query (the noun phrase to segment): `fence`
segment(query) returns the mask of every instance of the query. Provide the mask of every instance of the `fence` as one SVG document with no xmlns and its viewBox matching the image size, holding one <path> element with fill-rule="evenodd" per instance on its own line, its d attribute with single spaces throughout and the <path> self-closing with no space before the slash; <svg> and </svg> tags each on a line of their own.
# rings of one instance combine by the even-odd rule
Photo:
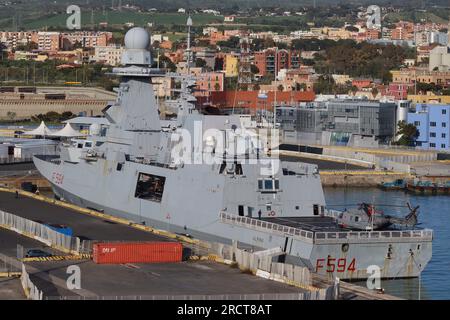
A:
<svg viewBox="0 0 450 320">
<path fill-rule="evenodd" d="M 31 156 L 27 156 L 29 157 L 22 157 L 18 158 L 12 157 L 0 157 L 0 164 L 4 164 L 23 163 L 29 163 L 33 162 L 33 157 Z"/>
<path fill-rule="evenodd" d="M 15 262 L 17 262 L 17 260 L 12 257 L 10 257 L 2 255 L 1 257 L 0 255 L 0 275 L 7 277 L 10 277 L 18 274 L 21 272 L 21 268 L 19 268 Z"/>
<path fill-rule="evenodd" d="M 250 252 L 240 249 L 235 245 L 232 246 L 219 243 L 211 243 L 209 249 L 210 253 L 217 256 L 221 259 L 232 262 L 236 262 L 241 270 L 248 270 L 260 277 L 296 286 L 308 290 L 300 294 L 294 299 L 305 300 L 333 300 L 338 298 L 339 294 L 339 283 L 334 283 L 323 288 L 318 288 L 313 286 L 313 279 L 311 271 L 307 268 L 284 263 L 273 262 L 270 254 L 264 255 Z"/>
<path fill-rule="evenodd" d="M 315 292 L 303 292 L 301 293 L 273 293 L 251 294 L 235 294 L 213 295 L 152 295 L 130 296 L 97 296 L 93 297 L 77 296 L 68 296 L 44 297 L 45 300 L 323 300 L 322 298 L 323 294 Z"/>
<path fill-rule="evenodd" d="M 80 244 L 80 239 L 76 237 L 67 236 L 44 225 L 15 215 L 4 211 L 0 210 L 0 225 L 8 229 L 37 240 L 46 244 L 47 245 L 59 250 L 76 254 L 79 254 Z"/>
<path fill-rule="evenodd" d="M 42 300 L 43 298 L 43 292 L 38 289 L 33 283 L 30 279 L 29 275 L 26 270 L 25 266 L 26 265 L 22 263 L 21 283 L 25 293 L 28 299 L 35 300 Z"/>
<path fill-rule="evenodd" d="M 25 294 L 28 299 L 35 300 L 43 300 L 43 292 L 37 288 L 31 280 L 24 263 L 19 261 L 15 258 L 0 254 L 0 275 L 6 277 L 16 277 L 20 275 L 20 280 Z"/>
</svg>

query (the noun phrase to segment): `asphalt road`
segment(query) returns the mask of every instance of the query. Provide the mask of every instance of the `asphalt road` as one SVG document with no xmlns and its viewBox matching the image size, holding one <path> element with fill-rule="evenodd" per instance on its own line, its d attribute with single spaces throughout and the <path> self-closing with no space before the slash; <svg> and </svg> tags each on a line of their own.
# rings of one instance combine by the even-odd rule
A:
<svg viewBox="0 0 450 320">
<path fill-rule="evenodd" d="M 273 293 L 284 294 L 304 292 L 302 289 L 243 273 L 238 269 L 208 261 L 155 264 L 102 265 L 98 265 L 90 261 L 72 262 L 64 261 L 63 262 L 41 263 L 36 262 L 28 264 L 51 276 L 67 280 L 67 266 L 72 263 L 80 267 L 81 283 L 81 290 L 73 290 L 67 296 L 86 296 L 92 298 L 97 298 L 101 297 L 111 299 L 118 297 L 129 297 L 138 296 L 143 299 L 147 299 L 157 296 L 214 295 L 275 294 Z M 46 285 L 41 282 L 41 286 Z"/>
<path fill-rule="evenodd" d="M 72 210 L 43 202 L 23 196 L 19 196 L 19 200 L 15 198 L 15 194 L 7 192 L 0 192 L 0 209 L 5 211 L 31 220 L 40 221 L 47 223 L 64 224 L 72 228 L 75 236 L 85 240 L 128 241 L 168 241 L 169 239 L 120 224 L 84 214 Z"/>
<path fill-rule="evenodd" d="M 10 257 L 17 257 L 17 245 L 19 244 L 23 246 L 25 251 L 28 249 L 43 249 L 44 251 L 51 252 L 44 244 L 38 241 L 20 235 L 12 231 L 7 230 L 0 227 L 0 253 L 1 253 Z"/>
<path fill-rule="evenodd" d="M 22 300 L 26 299 L 25 295 L 22 288 L 21 283 L 19 278 L 0 278 L 0 300 Z"/>
</svg>

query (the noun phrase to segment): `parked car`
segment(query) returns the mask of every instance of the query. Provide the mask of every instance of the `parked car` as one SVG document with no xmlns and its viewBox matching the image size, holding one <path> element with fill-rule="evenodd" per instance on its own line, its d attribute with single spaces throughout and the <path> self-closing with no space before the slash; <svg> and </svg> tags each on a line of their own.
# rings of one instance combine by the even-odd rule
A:
<svg viewBox="0 0 450 320">
<path fill-rule="evenodd" d="M 28 250 L 25 256 L 25 257 L 29 258 L 42 257 L 50 257 L 53 255 L 49 253 L 40 249 L 31 249 L 29 250 Z"/>
</svg>

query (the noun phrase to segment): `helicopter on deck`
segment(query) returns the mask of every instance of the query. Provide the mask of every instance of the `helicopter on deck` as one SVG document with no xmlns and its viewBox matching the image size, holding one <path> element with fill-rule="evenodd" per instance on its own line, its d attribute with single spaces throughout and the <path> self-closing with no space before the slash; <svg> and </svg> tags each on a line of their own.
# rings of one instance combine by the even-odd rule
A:
<svg viewBox="0 0 450 320">
<path fill-rule="evenodd" d="M 369 231 L 385 229 L 394 225 L 400 227 L 407 228 L 414 228 L 418 223 L 418 212 L 419 206 L 412 208 L 408 202 L 407 205 L 410 211 L 406 216 L 402 218 L 388 215 L 385 215 L 383 211 L 379 210 L 376 210 L 374 205 L 366 203 L 361 203 L 357 209 L 346 210 L 340 213 L 336 218 L 338 225 L 342 228 Z"/>
</svg>

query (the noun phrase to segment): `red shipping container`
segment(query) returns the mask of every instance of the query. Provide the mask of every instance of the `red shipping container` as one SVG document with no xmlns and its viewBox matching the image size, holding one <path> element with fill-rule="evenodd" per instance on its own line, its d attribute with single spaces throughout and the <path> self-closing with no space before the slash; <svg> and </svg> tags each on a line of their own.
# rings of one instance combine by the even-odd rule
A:
<svg viewBox="0 0 450 320">
<path fill-rule="evenodd" d="M 113 264 L 136 263 L 156 263 L 179 262 L 182 260 L 182 245 L 177 242 L 113 242 L 109 243 L 96 243 L 93 247 L 93 261 L 98 264 Z"/>
</svg>

